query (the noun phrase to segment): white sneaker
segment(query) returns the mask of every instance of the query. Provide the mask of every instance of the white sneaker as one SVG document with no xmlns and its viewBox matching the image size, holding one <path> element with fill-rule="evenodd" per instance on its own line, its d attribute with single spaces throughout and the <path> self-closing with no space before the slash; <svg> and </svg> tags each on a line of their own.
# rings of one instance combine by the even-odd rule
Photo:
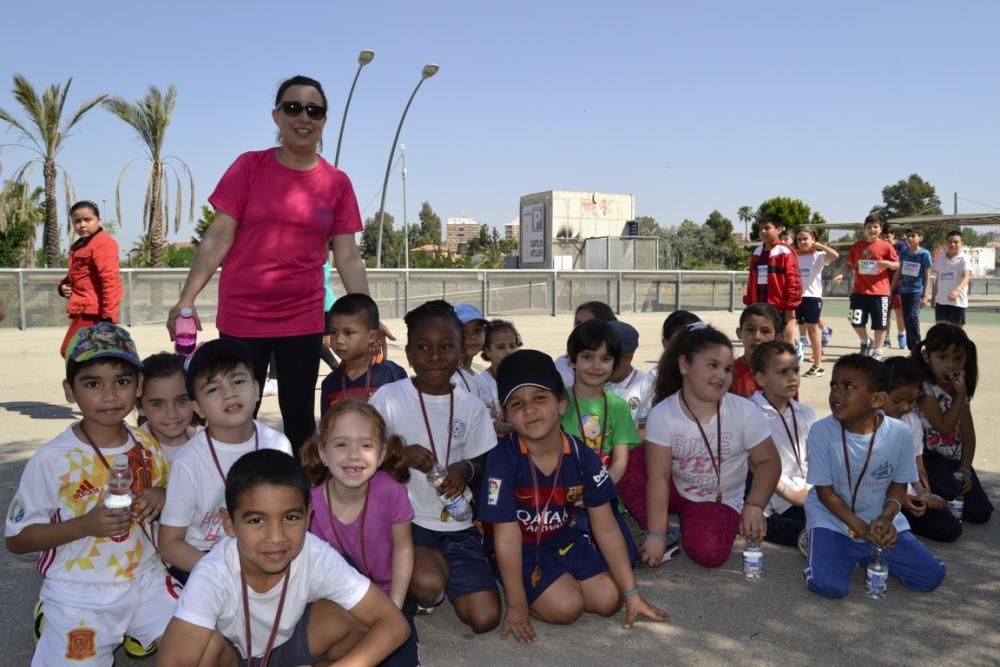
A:
<svg viewBox="0 0 1000 667">
<path fill-rule="evenodd" d="M 278 384 L 276 379 L 267 379 L 265 383 L 262 395 L 266 397 L 271 396 L 278 396 Z"/>
</svg>

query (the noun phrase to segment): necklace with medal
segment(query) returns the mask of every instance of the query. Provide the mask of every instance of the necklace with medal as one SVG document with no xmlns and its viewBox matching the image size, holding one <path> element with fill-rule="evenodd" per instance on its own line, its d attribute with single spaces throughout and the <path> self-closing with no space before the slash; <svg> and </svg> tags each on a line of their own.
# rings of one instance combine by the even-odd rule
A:
<svg viewBox="0 0 1000 667">
<path fill-rule="evenodd" d="M 865 474 L 869 466 L 871 459 L 875 440 L 879 423 L 879 418 L 876 414 L 872 434 L 868 444 L 865 460 L 856 482 L 852 489 L 851 480 L 851 470 L 849 454 L 847 445 L 846 430 L 841 422 L 842 447 L 847 475 L 848 487 L 851 491 L 851 511 L 854 512 L 858 493 Z M 857 539 L 859 535 L 849 528 L 848 535 L 853 539 Z"/>
<path fill-rule="evenodd" d="M 290 576 L 291 563 L 289 563 L 285 571 L 277 608 L 269 637 L 265 646 L 264 653 L 258 666 L 267 667 L 276 637 L 283 609 Z M 244 617 L 244 627 L 246 642 L 246 665 L 250 667 L 253 663 L 253 656 L 248 587 L 246 576 L 241 561 L 240 568 L 241 589 Z"/>
<path fill-rule="evenodd" d="M 540 551 L 541 535 L 546 524 L 548 510 L 559 482 L 559 477 L 564 454 L 568 448 L 568 441 L 565 434 L 562 434 L 562 440 L 556 465 L 552 477 L 553 481 L 547 498 L 543 507 L 540 501 L 540 492 L 535 463 L 530 453 L 525 449 L 528 460 L 528 464 L 533 486 L 533 496 L 538 519 L 536 531 L 535 565 L 530 576 L 530 581 L 532 588 L 538 588 L 542 579 L 542 571 L 540 565 Z"/>
<path fill-rule="evenodd" d="M 224 485 L 226 480 L 226 475 L 223 470 L 216 452 L 216 450 L 208 428 L 206 428 L 205 431 L 206 440 L 216 469 Z M 259 433 L 254 422 L 254 451 L 259 451 Z"/>
<path fill-rule="evenodd" d="M 681 403 L 691 416 L 697 427 L 702 438 L 702 441 L 709 456 L 710 461 L 717 478 L 717 490 L 715 502 L 720 504 L 722 500 L 721 477 L 721 465 L 722 461 L 721 440 L 721 401 L 717 402 L 716 407 L 717 438 L 716 442 L 717 448 L 717 456 L 713 455 L 708 438 L 697 415 L 693 411 L 688 404 L 681 390 L 679 394 Z"/>
<path fill-rule="evenodd" d="M 607 466 L 610 462 L 605 456 L 603 449 L 603 440 L 599 443 L 595 439 L 594 444 L 597 446 L 592 446 L 588 443 L 588 439 L 584 431 L 584 425 L 583 416 L 578 401 L 575 385 L 570 393 L 573 399 L 574 407 L 576 412 L 580 436 L 598 455 Z M 599 429 L 598 438 L 607 432 L 606 424 L 608 411 L 608 398 L 607 391 L 602 389 L 603 409 L 599 419 Z"/>
<path fill-rule="evenodd" d="M 447 469 L 452 446 L 454 410 L 455 405 L 454 392 L 454 386 L 452 385 L 448 392 L 449 398 L 449 416 L 447 424 L 447 428 L 448 436 L 444 462 L 442 463 L 437 453 L 433 435 L 422 392 L 414 381 L 414 387 L 417 392 L 422 415 L 431 450 L 434 455 L 437 462 Z M 442 508 L 440 521 L 446 521 L 449 519 L 450 515 L 445 507 Z"/>
<path fill-rule="evenodd" d="M 781 420 L 790 443 L 799 472 L 804 475 L 801 459 L 797 420 L 793 402 L 789 400 L 788 406 L 791 413 L 792 421 L 794 430 L 791 430 L 781 411 L 762 393 L 765 399 L 778 415 Z"/>
<path fill-rule="evenodd" d="M 139 489 L 146 489 L 151 487 L 151 474 L 147 466 L 145 449 L 131 431 L 125 426 L 125 430 L 139 454 L 140 465 L 139 474 Z M 78 425 L 79 429 L 87 443 L 92 449 L 99 459 L 106 471 L 110 469 L 110 465 L 100 448 L 96 444 L 86 429 L 81 421 Z M 156 544 L 151 535 L 147 530 L 145 525 L 141 523 L 139 525 L 143 533 L 152 544 Z"/>
<path fill-rule="evenodd" d="M 362 400 L 367 403 L 370 397 L 370 389 L 371 371 L 373 363 L 373 359 L 371 355 L 369 355 L 367 368 L 365 375 L 364 396 Z M 346 369 L 344 369 L 342 373 L 342 385 L 341 398 L 347 398 L 348 380 Z"/>
<path fill-rule="evenodd" d="M 368 485 L 365 490 L 363 505 L 360 516 L 360 520 L 358 540 L 360 542 L 362 574 L 371 579 L 371 569 L 368 564 L 366 554 L 364 535 L 365 523 L 367 512 L 371 480 L 369 480 Z M 330 522 L 330 527 L 333 535 L 337 542 L 338 551 L 343 554 L 347 554 L 346 546 L 340 537 L 335 524 L 339 520 L 335 518 L 333 507 L 331 500 L 330 483 L 333 480 L 328 479 L 324 486 L 325 495 Z"/>
</svg>

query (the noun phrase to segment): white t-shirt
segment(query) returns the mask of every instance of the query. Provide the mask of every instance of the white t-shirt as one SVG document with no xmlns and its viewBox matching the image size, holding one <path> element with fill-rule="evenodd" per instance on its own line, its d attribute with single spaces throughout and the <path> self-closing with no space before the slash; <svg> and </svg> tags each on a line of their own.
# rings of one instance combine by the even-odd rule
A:
<svg viewBox="0 0 1000 667">
<path fill-rule="evenodd" d="M 923 426 L 919 415 L 915 409 L 901 416 L 900 420 L 906 424 L 910 430 L 913 447 L 913 454 L 915 461 L 917 456 L 922 456 L 924 444 L 924 435 Z M 908 495 L 917 495 L 912 483 L 908 485 Z"/>
<path fill-rule="evenodd" d="M 247 653 L 240 576 L 240 564 L 236 539 L 227 537 L 198 562 L 185 585 L 174 616 L 179 619 L 204 628 L 216 629 L 236 646 L 245 660 Z M 290 572 L 284 605 L 274 643 L 275 648 L 289 640 L 308 603 L 327 598 L 348 610 L 359 603 L 372 584 L 368 579 L 349 566 L 339 553 L 313 534 L 307 532 L 302 549 L 289 565 Z M 252 657 L 262 657 L 275 617 L 282 587 L 280 580 L 273 588 L 261 594 L 248 587 L 252 648 Z"/>
<path fill-rule="evenodd" d="M 496 380 L 492 374 L 490 369 L 484 369 L 477 377 L 480 398 L 491 412 L 491 416 L 502 412 L 502 407 L 499 402 L 498 387 Z"/>
<path fill-rule="evenodd" d="M 475 458 L 491 450 L 497 443 L 492 421 L 485 405 L 471 394 L 459 389 L 448 395 L 422 395 L 432 432 L 434 445 L 432 449 L 423 417 L 419 398 L 412 379 L 407 378 L 382 386 L 369 403 L 378 410 L 386 422 L 388 432 L 402 437 L 407 445 L 419 445 L 429 450 L 435 450 L 438 461 L 443 465 L 457 461 Z M 415 512 L 414 523 L 429 530 L 451 532 L 471 527 L 471 521 L 456 521 L 449 516 L 446 521 L 441 519 L 444 506 L 423 472 L 411 468 L 411 475 L 407 485 L 409 498 Z M 454 396 L 454 414 L 450 429 L 452 436 L 451 454 L 446 460 L 449 427 L 448 422 L 451 400 Z M 467 487 L 465 497 L 471 500 L 472 492 Z"/>
<path fill-rule="evenodd" d="M 617 383 L 609 382 L 605 384 L 605 388 L 623 399 L 628 404 L 633 421 L 637 428 L 644 426 L 647 420 L 654 391 L 654 378 L 649 374 L 633 368 L 632 372 L 623 380 Z"/>
<path fill-rule="evenodd" d="M 696 502 L 713 502 L 720 485 L 707 449 L 697 425 L 682 409 L 678 392 L 660 402 L 650 410 L 646 424 L 645 441 L 672 449 L 672 476 L 677 490 L 683 498 Z M 724 503 L 738 511 L 742 511 L 748 466 L 747 451 L 770 438 L 770 431 L 757 406 L 748 400 L 728 392 L 721 402 L 722 440 L 721 485 Z M 709 423 L 702 426 L 711 448 L 711 456 L 718 460 L 716 439 L 718 431 L 715 416 Z"/>
<path fill-rule="evenodd" d="M 803 289 L 802 297 L 809 297 L 822 298 L 823 294 L 822 271 L 827 259 L 827 253 L 822 250 L 818 250 L 810 254 L 799 254 L 797 256 Z"/>
<path fill-rule="evenodd" d="M 485 398 L 481 394 L 476 371 L 460 368 L 451 376 L 451 381 L 456 387 L 465 391 L 480 399 L 486 404 Z"/>
<path fill-rule="evenodd" d="M 209 448 L 205 430 L 198 433 L 188 442 L 172 464 L 168 481 L 166 502 L 159 521 L 162 525 L 187 528 L 185 539 L 187 543 L 202 551 L 209 551 L 224 535 L 220 510 L 225 507 L 225 481 L 221 478 Z M 254 450 L 256 439 L 253 435 L 248 441 L 238 444 L 228 444 L 212 439 L 222 472 L 227 474 L 232 465 L 243 455 Z M 277 450 L 292 455 L 291 445 L 283 434 L 254 419 L 259 439 L 259 448 Z"/>
<path fill-rule="evenodd" d="M 949 295 L 963 278 L 965 271 L 971 271 L 969 256 L 963 252 L 952 258 L 948 258 L 946 253 L 941 252 L 934 261 L 933 269 L 936 274 L 936 295 L 935 304 L 950 305 L 964 308 L 968 308 L 968 285 L 960 291 L 958 299 L 950 300 Z"/>
<path fill-rule="evenodd" d="M 816 420 L 815 412 L 807 405 L 790 400 L 781 416 L 767 400 L 761 391 L 757 391 L 749 399 L 759 407 L 770 429 L 771 437 L 779 454 L 782 470 L 780 479 L 789 488 L 798 491 L 810 488 L 806 481 L 808 468 L 807 457 L 807 436 L 812 425 Z M 765 511 L 766 516 L 772 513 L 781 514 L 789 509 L 793 504 L 774 493 L 771 498 Z M 789 440 L 789 431 L 796 440 L 795 445 Z M 798 460 L 795 454 L 794 446 L 798 449 Z M 793 421 L 792 409 L 796 417 Z"/>
<path fill-rule="evenodd" d="M 575 370 L 572 366 L 570 361 L 568 355 L 564 354 L 554 359 L 554 363 L 557 370 L 560 374 L 566 388 L 570 388 L 574 385 L 575 379 Z"/>
<path fill-rule="evenodd" d="M 78 439 L 71 426 L 35 452 L 26 464 L 6 517 L 5 537 L 15 537 L 29 526 L 61 523 L 83 516 L 104 500 L 108 470 L 89 445 Z M 40 552 L 37 568 L 46 581 L 66 582 L 93 585 L 126 584 L 145 571 L 162 566 L 148 535 L 149 525 L 141 528 L 134 521 L 126 538 L 83 537 Z M 136 430 L 131 432 L 142 447 L 144 462 L 152 487 L 164 487 L 168 466 L 156 441 L 143 432 Z M 126 444 L 113 448 L 102 448 L 101 452 L 110 463 L 116 455 L 127 454 L 134 478 L 140 467 L 139 452 L 130 438 Z M 135 481 L 132 489 L 137 489 L 140 482 Z"/>
</svg>

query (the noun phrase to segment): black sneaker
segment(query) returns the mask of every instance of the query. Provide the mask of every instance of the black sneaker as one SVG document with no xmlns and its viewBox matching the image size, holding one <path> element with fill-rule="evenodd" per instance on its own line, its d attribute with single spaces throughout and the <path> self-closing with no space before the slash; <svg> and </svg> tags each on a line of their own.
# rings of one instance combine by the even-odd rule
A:
<svg viewBox="0 0 1000 667">
<path fill-rule="evenodd" d="M 821 377 L 825 375 L 825 369 L 821 366 L 813 364 L 803 375 L 803 377 Z"/>
<path fill-rule="evenodd" d="M 870 356 L 874 343 L 874 342 L 871 338 L 867 338 L 865 341 L 860 344 L 859 353 L 864 356 Z"/>
</svg>

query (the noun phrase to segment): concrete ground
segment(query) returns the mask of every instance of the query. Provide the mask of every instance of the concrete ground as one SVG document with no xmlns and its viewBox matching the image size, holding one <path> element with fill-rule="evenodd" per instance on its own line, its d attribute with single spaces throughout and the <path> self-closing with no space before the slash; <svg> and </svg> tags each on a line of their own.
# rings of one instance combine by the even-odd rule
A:
<svg viewBox="0 0 1000 667">
<path fill-rule="evenodd" d="M 948 576 L 939 590 L 931 594 L 913 594 L 891 580 L 887 599 L 874 603 L 863 596 L 863 576 L 859 570 L 847 600 L 827 601 L 805 590 L 801 574 L 803 560 L 795 550 L 765 544 L 765 578 L 756 585 L 743 580 L 737 547 L 726 566 L 716 570 L 700 569 L 683 556 L 655 570 L 639 569 L 638 580 L 647 599 L 673 614 L 670 624 L 645 623 L 628 632 L 620 627 L 625 615 L 610 619 L 585 617 L 569 628 L 534 623 L 541 641 L 528 647 L 500 638 L 499 631 L 476 637 L 460 624 L 447 604 L 418 620 L 424 664 L 454 667 L 523 664 L 591 666 L 611 664 L 655 665 L 876 664 L 937 665 L 941 664 L 996 665 L 1000 654 L 1000 582 L 990 573 L 1000 546 L 998 518 L 983 526 L 967 525 L 959 543 L 929 545 L 948 566 Z M 68 426 L 78 416 L 65 401 L 60 384 L 62 368 L 56 352 L 64 331 L 43 327 L 26 331 L 0 329 L 0 507 L 7 508 L 25 461 L 37 447 Z M 1000 497 L 1000 457 L 992 431 L 1000 431 L 1000 388 L 991 382 L 1000 372 L 1000 357 L 992 346 L 1000 344 L 1000 314 L 975 313 L 968 330 L 980 349 L 980 385 L 973 406 L 980 440 L 975 465 L 995 503 Z M 5 665 L 28 665 L 32 649 L 31 613 L 40 583 L 32 557 L 17 557 L 0 550 L 0 598 L 4 599 L 0 625 Z M 513 317 L 527 346 L 558 354 L 572 325 L 572 314 L 553 317 L 537 315 Z M 622 315 L 642 334 L 635 366 L 652 367 L 659 355 L 660 327 L 664 314 L 626 314 Z M 836 331 L 827 362 L 856 349 L 856 336 L 846 328 L 844 303 L 830 302 L 826 315 Z M 804 379 L 800 396 L 822 416 L 828 414 L 825 379 Z M 133 330 L 141 354 L 169 348 L 164 328 L 149 326 Z M 701 316 L 727 333 L 736 330 L 737 314 L 708 311 Z M 264 398 L 262 419 L 280 428 L 276 398 Z M 402 343 L 393 345 L 389 356 L 403 363 Z M 402 339 L 405 334 L 402 322 L 394 319 L 388 325 Z M 141 664 L 120 656 L 119 665 Z"/>
</svg>

